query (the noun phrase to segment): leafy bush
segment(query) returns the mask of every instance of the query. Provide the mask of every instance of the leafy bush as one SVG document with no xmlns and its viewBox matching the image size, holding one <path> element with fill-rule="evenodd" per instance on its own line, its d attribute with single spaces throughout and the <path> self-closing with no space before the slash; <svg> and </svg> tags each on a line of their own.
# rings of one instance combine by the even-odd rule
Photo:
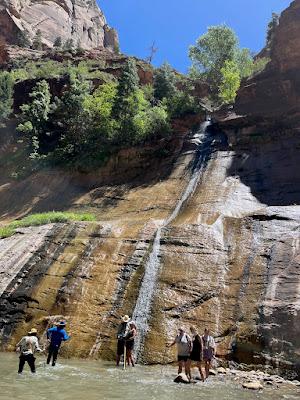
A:
<svg viewBox="0 0 300 400">
<path fill-rule="evenodd" d="M 12 77 L 10 73 L 5 71 L 1 72 L 0 73 L 0 125 L 7 119 L 12 112 L 13 100 L 13 90 L 14 82 Z"/>
<path fill-rule="evenodd" d="M 44 80 L 37 83 L 32 92 L 30 93 L 31 103 L 22 105 L 21 107 L 22 113 L 22 118 L 23 122 L 19 124 L 17 128 L 18 132 L 22 133 L 27 140 L 31 155 L 31 158 L 39 158 L 40 140 L 45 130 L 46 123 L 48 120 L 50 109 L 51 96 L 50 95 L 49 84 Z"/>
<path fill-rule="evenodd" d="M 239 89 L 241 80 L 240 73 L 238 66 L 234 61 L 226 61 L 224 66 L 221 70 L 222 76 L 222 81 L 220 85 L 219 94 L 224 104 L 233 103 L 236 97 L 237 90 Z"/>
</svg>

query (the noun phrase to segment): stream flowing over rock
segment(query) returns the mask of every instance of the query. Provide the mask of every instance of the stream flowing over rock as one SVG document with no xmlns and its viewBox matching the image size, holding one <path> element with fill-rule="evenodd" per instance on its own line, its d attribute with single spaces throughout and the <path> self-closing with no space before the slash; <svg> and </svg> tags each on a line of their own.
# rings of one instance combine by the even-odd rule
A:
<svg viewBox="0 0 300 400">
<path fill-rule="evenodd" d="M 239 93 L 235 114 L 217 115 L 218 121 L 207 128 L 204 143 L 199 130 L 181 129 L 176 132 L 169 144 L 168 151 L 163 157 L 156 146 L 123 150 L 103 168 L 88 174 L 73 173 L 59 170 L 43 170 L 21 180 L 10 179 L 11 171 L 4 168 L 0 180 L 0 216 L 4 222 L 30 213 L 52 210 L 64 210 L 94 212 L 98 222 L 62 224 L 20 229 L 14 236 L 0 240 L 0 341 L 2 350 L 13 350 L 18 339 L 33 326 L 37 327 L 41 337 L 52 321 L 62 316 L 67 319 L 72 338 L 62 349 L 66 356 L 114 358 L 117 327 L 123 314 L 133 315 L 144 323 L 140 360 L 146 363 L 166 363 L 175 360 L 172 350 L 164 351 L 166 342 L 173 338 L 180 324 L 188 329 L 192 324 L 201 332 L 207 326 L 216 339 L 219 356 L 242 363 L 271 365 L 295 377 L 300 375 L 300 178 L 299 159 L 300 145 L 298 108 L 291 108 L 288 114 L 285 102 L 278 103 L 276 117 L 270 112 L 256 113 L 261 97 L 260 84 L 271 85 L 273 72 L 279 80 L 286 79 L 286 71 L 276 60 L 280 59 L 280 49 L 276 49 L 271 62 L 272 68 L 244 83 Z M 297 0 L 282 15 L 274 46 L 286 32 L 281 23 L 290 24 L 299 34 L 285 39 L 285 48 L 298 48 L 300 41 L 299 4 Z M 150 276 L 151 299 L 134 312 L 143 286 L 150 257 L 155 255 L 155 275 Z M 292 74 L 286 87 L 287 95 L 294 93 L 296 75 Z M 1 143 L 0 158 L 12 151 L 12 144 Z M 300 60 L 291 67 L 299 74 Z M 299 24 L 294 24 L 294 15 Z M 288 54 L 294 57 L 291 49 Z"/>
</svg>

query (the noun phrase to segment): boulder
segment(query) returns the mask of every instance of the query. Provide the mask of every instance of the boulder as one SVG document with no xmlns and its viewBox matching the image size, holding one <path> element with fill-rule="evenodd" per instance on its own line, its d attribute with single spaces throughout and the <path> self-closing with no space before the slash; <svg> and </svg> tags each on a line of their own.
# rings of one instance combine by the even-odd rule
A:
<svg viewBox="0 0 300 400">
<path fill-rule="evenodd" d="M 263 385 L 258 381 L 253 381 L 249 382 L 246 382 L 242 384 L 243 388 L 245 388 L 251 390 L 259 390 L 263 389 Z"/>
<path fill-rule="evenodd" d="M 175 383 L 180 383 L 189 384 L 190 382 L 188 378 L 185 373 L 180 373 L 174 380 Z"/>
<path fill-rule="evenodd" d="M 218 367 L 217 369 L 217 373 L 220 374 L 226 374 L 227 372 L 225 368 L 223 367 Z"/>
</svg>

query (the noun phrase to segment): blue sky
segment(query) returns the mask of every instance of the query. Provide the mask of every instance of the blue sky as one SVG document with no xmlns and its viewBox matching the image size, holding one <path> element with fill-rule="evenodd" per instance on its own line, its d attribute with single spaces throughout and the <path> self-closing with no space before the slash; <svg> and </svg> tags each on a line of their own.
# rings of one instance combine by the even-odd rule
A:
<svg viewBox="0 0 300 400">
<path fill-rule="evenodd" d="M 264 46 L 267 22 L 269 22 L 272 12 L 280 12 L 290 4 L 292 0 L 158 0 L 97 0 L 100 7 L 105 14 L 109 24 L 118 30 L 122 52 L 142 58 L 148 57 L 151 44 L 155 41 L 158 51 L 154 61 L 155 66 L 167 61 L 174 67 L 182 72 L 186 72 L 190 64 L 187 54 L 189 45 L 194 44 L 197 38 L 205 32 L 208 26 L 225 23 L 235 30 L 239 38 L 242 47 L 247 47 L 256 52 Z"/>
</svg>

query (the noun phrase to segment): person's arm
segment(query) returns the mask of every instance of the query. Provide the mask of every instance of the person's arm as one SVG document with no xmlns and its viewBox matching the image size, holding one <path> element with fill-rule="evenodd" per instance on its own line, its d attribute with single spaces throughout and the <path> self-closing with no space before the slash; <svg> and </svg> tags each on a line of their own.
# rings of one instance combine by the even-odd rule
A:
<svg viewBox="0 0 300 400">
<path fill-rule="evenodd" d="M 188 335 L 187 334 L 187 338 L 189 349 L 190 354 L 192 350 L 192 340 L 190 336 Z"/>
<path fill-rule="evenodd" d="M 47 331 L 47 338 L 49 342 L 51 339 L 52 332 L 53 332 L 55 328 L 49 328 Z"/>
<path fill-rule="evenodd" d="M 21 351 L 21 348 L 24 342 L 24 336 L 16 345 L 16 351 L 19 352 Z"/>
<path fill-rule="evenodd" d="M 39 352 L 43 352 L 43 349 L 41 349 L 39 343 L 38 338 L 36 338 L 34 345 L 35 346 L 35 350 Z"/>
<path fill-rule="evenodd" d="M 211 335 L 210 340 L 210 348 L 211 346 L 213 356 L 215 356 L 216 350 L 216 344 L 214 339 Z"/>
<path fill-rule="evenodd" d="M 177 342 L 177 335 L 174 340 L 171 344 L 167 344 L 166 347 L 170 347 L 174 346 Z"/>
<path fill-rule="evenodd" d="M 63 341 L 66 341 L 70 339 L 70 337 L 65 330 L 62 331 L 63 335 Z"/>
</svg>

